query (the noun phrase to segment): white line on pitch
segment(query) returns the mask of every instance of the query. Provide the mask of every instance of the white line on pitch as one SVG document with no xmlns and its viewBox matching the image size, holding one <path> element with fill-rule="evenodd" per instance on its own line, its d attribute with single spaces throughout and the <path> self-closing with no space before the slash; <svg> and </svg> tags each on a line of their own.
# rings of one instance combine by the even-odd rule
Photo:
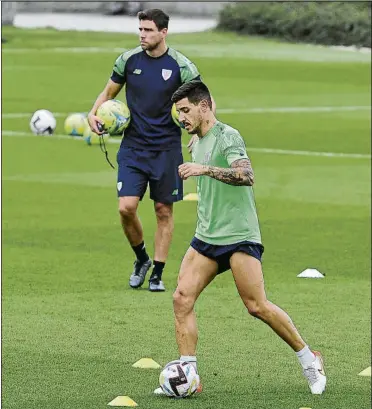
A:
<svg viewBox="0 0 372 409">
<path fill-rule="evenodd" d="M 371 155 L 366 154 L 352 153 L 324 152 L 308 151 L 292 150 L 288 150 L 268 148 L 261 148 L 247 147 L 247 152 L 252 152 L 274 154 L 305 156 L 331 157 L 346 158 L 371 159 Z M 84 139 L 80 137 L 74 137 L 66 135 L 59 134 L 49 135 L 35 135 L 29 132 L 15 131 L 4 130 L 1 134 L 5 136 L 20 137 L 40 137 L 56 139 L 70 139 L 78 141 L 83 141 Z M 118 137 L 108 139 L 107 142 L 111 144 L 120 144 L 122 139 Z M 187 145 L 182 145 L 183 149 L 187 147 Z"/>
<path fill-rule="evenodd" d="M 270 148 L 258 148 L 248 147 L 247 150 L 249 152 L 267 153 L 278 154 L 288 155 L 309 156 L 333 157 L 351 158 L 371 159 L 371 155 L 366 154 L 350 153 L 326 152 L 307 151 L 293 150 L 274 149 Z"/>
<path fill-rule="evenodd" d="M 288 107 L 248 108 L 243 108 L 241 109 L 237 108 L 217 109 L 217 113 L 229 114 L 252 113 L 308 113 L 327 112 L 348 111 L 371 110 L 371 106 L 317 106 L 315 107 Z"/>
<path fill-rule="evenodd" d="M 256 108 L 217 108 L 217 113 L 226 114 L 237 114 L 250 113 L 254 114 L 269 113 L 302 113 L 333 112 L 352 111 L 367 110 L 371 110 L 371 106 L 316 106 L 312 107 L 278 107 Z M 31 117 L 32 113 L 3 113 L 1 117 L 5 119 L 16 118 Z M 69 115 L 69 113 L 56 112 L 52 114 L 56 117 L 64 117 Z"/>
</svg>

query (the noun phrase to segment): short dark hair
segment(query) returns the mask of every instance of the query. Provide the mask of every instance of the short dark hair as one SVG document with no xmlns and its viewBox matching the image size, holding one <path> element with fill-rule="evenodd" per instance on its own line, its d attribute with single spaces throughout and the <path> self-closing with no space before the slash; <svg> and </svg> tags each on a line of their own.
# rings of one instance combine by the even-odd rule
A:
<svg viewBox="0 0 372 409">
<path fill-rule="evenodd" d="M 188 98 L 188 99 L 192 104 L 196 105 L 202 101 L 202 100 L 206 100 L 211 110 L 212 108 L 212 102 L 211 95 L 208 88 L 202 81 L 198 80 L 193 80 L 183 84 L 173 94 L 171 98 L 171 102 L 175 103 L 179 101 L 184 98 Z"/>
<path fill-rule="evenodd" d="M 142 20 L 146 20 L 153 21 L 158 29 L 159 31 L 165 28 L 167 28 L 168 30 L 169 17 L 166 13 L 159 9 L 146 9 L 148 10 L 139 11 L 137 15 L 140 21 Z"/>
</svg>

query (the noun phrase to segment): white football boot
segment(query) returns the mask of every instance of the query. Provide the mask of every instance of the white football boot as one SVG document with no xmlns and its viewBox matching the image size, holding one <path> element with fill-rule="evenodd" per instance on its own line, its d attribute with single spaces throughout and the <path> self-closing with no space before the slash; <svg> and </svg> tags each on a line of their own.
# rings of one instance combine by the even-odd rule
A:
<svg viewBox="0 0 372 409">
<path fill-rule="evenodd" d="M 153 393 L 156 395 L 165 395 L 165 394 L 161 387 L 159 387 L 155 389 Z"/>
<path fill-rule="evenodd" d="M 307 378 L 310 389 L 312 394 L 320 395 L 324 392 L 326 385 L 326 378 L 323 361 L 321 353 L 317 351 L 313 351 L 315 358 L 314 362 L 308 367 L 303 369 L 303 375 Z"/>
</svg>

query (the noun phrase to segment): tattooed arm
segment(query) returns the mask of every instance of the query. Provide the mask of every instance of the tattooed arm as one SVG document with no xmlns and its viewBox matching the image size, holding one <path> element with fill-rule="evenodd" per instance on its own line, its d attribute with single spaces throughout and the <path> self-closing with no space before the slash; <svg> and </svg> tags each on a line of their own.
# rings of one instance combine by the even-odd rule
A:
<svg viewBox="0 0 372 409">
<path fill-rule="evenodd" d="M 194 163 L 185 163 L 179 166 L 179 173 L 181 178 L 185 180 L 192 176 L 198 176 L 205 175 L 213 178 L 227 184 L 237 186 L 252 186 L 254 182 L 254 176 L 252 167 L 249 158 L 237 159 L 231 163 L 231 167 L 225 168 L 216 167 Z"/>
<path fill-rule="evenodd" d="M 224 183 L 231 185 L 238 186 L 252 186 L 254 183 L 254 175 L 250 160 L 248 158 L 244 159 L 239 159 L 231 163 L 231 168 L 224 168 L 209 166 L 205 166 L 206 170 L 205 175 L 209 176 Z"/>
</svg>

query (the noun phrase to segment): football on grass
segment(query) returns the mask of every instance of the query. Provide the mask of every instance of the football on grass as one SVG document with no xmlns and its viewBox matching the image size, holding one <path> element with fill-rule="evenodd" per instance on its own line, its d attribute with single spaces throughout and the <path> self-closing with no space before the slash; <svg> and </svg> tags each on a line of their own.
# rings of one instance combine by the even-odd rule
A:
<svg viewBox="0 0 372 409">
<path fill-rule="evenodd" d="M 165 394 L 170 397 L 179 398 L 184 398 L 194 394 L 199 384 L 199 376 L 191 363 L 182 361 L 172 361 L 165 366 L 159 377 L 160 386 Z"/>
<path fill-rule="evenodd" d="M 36 135 L 52 135 L 56 127 L 56 120 L 54 116 L 50 111 L 43 109 L 36 111 L 32 116 L 30 122 L 30 127 L 32 132 Z"/>
</svg>

